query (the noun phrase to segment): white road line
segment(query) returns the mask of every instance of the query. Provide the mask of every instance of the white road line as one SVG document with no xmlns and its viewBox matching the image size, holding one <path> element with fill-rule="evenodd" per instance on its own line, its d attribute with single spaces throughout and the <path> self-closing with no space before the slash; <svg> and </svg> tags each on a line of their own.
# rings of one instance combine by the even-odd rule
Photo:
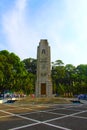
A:
<svg viewBox="0 0 87 130">
<path fill-rule="evenodd" d="M 38 113 L 39 111 L 30 112 L 32 111 L 25 113 L 14 113 L 14 112 L 11 114 L 23 115 L 31 114 L 34 113 Z M 9 113 L 6 108 L 6 111 L 3 112 L 1 109 L 0 111 L 4 113 Z M 13 110 L 14 111 L 16 109 L 10 109 L 8 110 Z M 18 110 L 20 110 L 19 108 Z M 17 109 L 16 110 L 17 112 Z"/>
<path fill-rule="evenodd" d="M 56 108 L 48 110 L 44 110 L 48 112 L 50 111 L 53 111 L 63 109 L 67 110 L 67 108 L 71 108 L 73 106 L 70 106 L 66 108 Z"/>
<path fill-rule="evenodd" d="M 58 117 L 58 118 L 49 119 L 49 120 L 43 121 L 45 123 L 45 122 L 50 122 L 51 121 L 62 119 L 67 117 L 71 117 L 77 114 L 80 114 L 86 111 L 77 112 L 77 113 L 69 114 L 69 115 L 65 115 L 66 116 Z M 86 110 L 87 111 L 87 110 Z"/>
<path fill-rule="evenodd" d="M 73 116 L 79 114 L 86 112 L 87 112 L 87 110 L 84 110 L 79 112 L 71 114 L 69 115 Z"/>
<path fill-rule="evenodd" d="M 13 116 L 19 117 L 20 118 L 29 120 L 40 123 L 41 121 L 36 120 L 31 118 L 24 117 L 17 114 L 9 113 L 11 112 L 7 112 L 3 110 L 1 111 L 8 114 L 9 114 Z"/>
<path fill-rule="evenodd" d="M 31 118 L 24 117 L 19 115 L 15 115 L 15 116 L 20 117 L 20 118 L 29 120 L 39 123 L 40 123 L 42 122 Z"/>
<path fill-rule="evenodd" d="M 14 109 L 15 108 L 15 109 L 21 109 L 34 110 L 36 112 L 40 110 L 35 110 L 31 108 L 27 108 L 19 106 L 13 106 L 6 104 L 4 104 L 5 106 L 14 107 L 14 108 L 13 108 L 14 111 Z M 4 110 L 12 110 L 12 109 L 6 109 Z M 31 107 L 31 106 L 30 105 L 30 107 Z M 33 107 L 34 107 L 34 106 L 33 105 Z"/>
<path fill-rule="evenodd" d="M 56 112 L 54 112 L 55 110 L 51 110 L 51 111 L 44 111 L 44 112 L 52 112 L 52 113 L 56 113 Z M 68 111 L 71 111 L 72 109 L 64 109 Z M 66 114 L 58 113 L 58 114 L 66 115 Z M 56 109 L 56 110 L 61 110 L 61 108 L 60 109 Z M 75 111 L 75 112 L 79 110 L 72 110 Z M 81 111 L 81 110 L 80 110 Z M 52 111 L 53 111 L 53 112 Z"/>
<path fill-rule="evenodd" d="M 57 120 L 62 119 L 68 117 L 69 117 L 69 115 L 65 115 L 65 116 L 55 118 L 44 121 L 42 122 L 44 123 Z"/>
<path fill-rule="evenodd" d="M 43 112 L 56 115 L 68 115 L 66 114 L 58 113 L 50 112 L 43 111 Z"/>
<path fill-rule="evenodd" d="M 73 129 L 69 129 L 64 127 L 58 126 L 52 124 L 46 123 L 42 123 L 56 128 L 59 128 L 63 130 L 71 130 Z"/>
<path fill-rule="evenodd" d="M 12 117 L 12 115 L 8 115 L 6 116 L 0 116 L 0 120 L 2 118 L 8 117 Z"/>
<path fill-rule="evenodd" d="M 86 119 L 87 121 L 87 117 L 79 116 L 71 116 L 77 118 Z"/>
<path fill-rule="evenodd" d="M 18 130 L 19 129 L 28 127 L 33 126 L 40 124 L 42 124 L 50 126 L 57 128 L 59 128 L 63 130 L 72 130 L 61 126 L 54 125 L 49 123 L 41 122 L 38 123 L 35 123 L 31 124 L 18 127 L 10 129 L 8 130 Z"/>
<path fill-rule="evenodd" d="M 24 109 L 35 110 L 32 108 L 28 108 L 22 107 L 24 106 L 26 106 L 26 103 L 25 105 L 23 104 L 22 103 L 23 106 L 19 105 L 21 106 L 19 106 L 15 105 L 17 106 L 13 106 L 9 104 L 3 104 L 6 106 L 12 107 L 18 109 L 16 108 Z M 54 108 L 56 109 L 51 108 L 50 110 L 46 110 L 46 111 L 50 111 L 53 110 L 51 111 L 59 109 L 64 109 L 72 107 L 73 106 L 70 106 L 64 105 L 68 107 L 64 108 Z M 37 105 L 35 106 L 43 107 L 43 103 L 42 105 Z M 34 105 L 30 105 L 30 107 L 34 107 Z M 46 107 L 46 108 L 50 107 L 50 105 L 44 107 Z M 11 109 L 7 109 L 5 110 L 9 110 Z M 38 111 L 40 110 L 36 110 L 34 111 Z M 58 105 L 57 105 L 55 106 L 60 106 Z M 61 105 L 63 105 L 62 103 Z M 28 106 L 29 106 L 29 105 L 28 104 Z M 53 106 L 53 105 L 52 104 L 52 106 Z"/>
<path fill-rule="evenodd" d="M 30 114 L 43 112 L 44 111 L 33 111 L 35 112 L 23 113 L 17 115 L 27 115 L 28 114 L 29 115 Z"/>
<path fill-rule="evenodd" d="M 82 111 L 78 109 L 77 110 L 74 108 L 70 109 L 66 109 L 69 110 L 78 111 Z"/>
<path fill-rule="evenodd" d="M 87 117 L 76 116 L 77 114 L 81 114 L 82 113 L 87 112 L 87 110 L 85 110 L 81 111 L 81 110 L 78 112 L 71 114 L 67 115 L 59 113 L 62 115 L 65 115 L 61 117 L 60 117 L 47 120 L 43 121 L 39 121 L 31 118 L 24 117 L 19 114 L 15 114 L 2 110 L 0 110 L 0 111 L 11 115 L 6 115 L 9 116 L 15 116 L 23 119 L 30 120 L 36 122 L 36 123 L 31 124 L 18 127 L 11 129 L 9 130 L 16 130 L 20 128 L 25 128 L 31 126 L 37 125 L 38 124 L 42 124 L 40 123 L 44 124 L 54 127 L 59 128 L 63 130 L 72 130 L 64 127 L 58 126 L 48 123 L 49 122 L 61 119 L 68 117 L 73 117 L 78 118 L 87 119 Z M 66 106 L 68 107 L 66 108 L 56 108 L 51 110 L 47 110 L 43 111 L 44 110 L 41 111 L 37 110 L 34 112 L 26 113 L 21 115 L 23 115 L 35 113 L 44 112 L 48 113 L 46 112 L 50 113 L 55 114 L 57 115 L 58 113 L 49 112 L 52 111 L 62 109 L 64 109 L 69 110 L 67 108 L 76 107 L 78 106 Z M 19 108 L 26 109 L 24 108 L 20 106 L 21 107 L 15 107 L 16 109 Z M 81 104 L 79 107 L 82 106 Z M 26 108 L 29 109 L 31 108 Z M 5 115 L 4 117 L 6 117 Z"/>
<path fill-rule="evenodd" d="M 13 117 L 15 114 L 2 110 L 0 110 L 1 112 L 12 115 Z"/>
<path fill-rule="evenodd" d="M 73 108 L 67 109 L 69 110 L 78 111 L 82 111 L 81 108 L 80 110 L 78 106 L 78 109 Z"/>
<path fill-rule="evenodd" d="M 27 125 L 26 125 L 14 128 L 8 130 L 18 130 L 19 129 L 28 127 L 33 126 L 41 123 L 35 123 Z"/>
<path fill-rule="evenodd" d="M 87 111 L 87 110 L 85 111 L 83 111 L 71 114 L 60 117 L 51 119 L 45 121 L 43 122 L 47 122 L 55 120 L 62 119 L 67 117 L 74 116 L 74 115 L 82 113 Z M 40 121 L 33 119 L 21 116 L 22 115 L 15 114 L 2 110 L 0 110 L 2 112 L 9 114 L 13 116 L 19 117 L 23 119 L 31 120 L 36 122 L 40 122 Z M 39 112 L 39 111 L 38 110 L 38 112 Z"/>
</svg>

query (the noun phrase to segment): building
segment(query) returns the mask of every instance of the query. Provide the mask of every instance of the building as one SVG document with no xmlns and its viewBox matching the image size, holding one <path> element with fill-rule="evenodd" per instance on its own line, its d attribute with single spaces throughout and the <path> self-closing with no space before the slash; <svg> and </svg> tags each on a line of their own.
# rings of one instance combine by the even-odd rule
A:
<svg viewBox="0 0 87 130">
<path fill-rule="evenodd" d="M 51 61 L 50 51 L 50 47 L 47 40 L 40 40 L 39 46 L 37 48 L 37 74 L 36 87 L 35 89 L 36 97 L 51 97 L 52 95 L 52 89 L 51 74 L 51 64 L 50 59 Z"/>
</svg>

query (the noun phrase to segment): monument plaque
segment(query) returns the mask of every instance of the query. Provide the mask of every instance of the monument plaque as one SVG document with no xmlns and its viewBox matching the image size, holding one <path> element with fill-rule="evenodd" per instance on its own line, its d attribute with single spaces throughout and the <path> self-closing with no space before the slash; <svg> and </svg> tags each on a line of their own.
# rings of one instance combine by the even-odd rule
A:
<svg viewBox="0 0 87 130">
<path fill-rule="evenodd" d="M 39 46 L 37 48 L 37 76 L 35 92 L 36 92 L 36 97 L 51 97 L 52 95 L 52 87 L 51 76 L 51 72 L 50 57 L 50 48 L 48 44 L 48 41 L 46 40 L 40 40 Z"/>
</svg>

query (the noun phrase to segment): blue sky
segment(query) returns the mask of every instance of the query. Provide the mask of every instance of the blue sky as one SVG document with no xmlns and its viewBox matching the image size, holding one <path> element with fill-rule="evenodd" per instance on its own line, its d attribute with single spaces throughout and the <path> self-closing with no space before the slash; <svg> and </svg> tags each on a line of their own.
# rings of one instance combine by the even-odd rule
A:
<svg viewBox="0 0 87 130">
<path fill-rule="evenodd" d="M 48 39 L 49 44 L 51 48 L 51 62 L 55 61 L 59 59 L 63 61 L 65 65 L 66 64 L 72 64 L 76 66 L 80 64 L 87 64 L 87 57 L 86 59 L 87 53 L 87 0 L 0 0 L 0 50 L 7 50 L 16 54 L 22 59 L 20 60 L 25 59 L 30 57 L 35 58 L 36 58 L 37 51 L 37 47 L 39 44 L 40 39 Z"/>
</svg>

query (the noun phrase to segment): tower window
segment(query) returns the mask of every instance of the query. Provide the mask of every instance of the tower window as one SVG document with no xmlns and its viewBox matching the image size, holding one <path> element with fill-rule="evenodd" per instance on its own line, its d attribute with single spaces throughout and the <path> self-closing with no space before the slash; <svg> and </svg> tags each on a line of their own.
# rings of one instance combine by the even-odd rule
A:
<svg viewBox="0 0 87 130">
<path fill-rule="evenodd" d="M 45 54 L 45 49 L 42 49 L 42 54 Z"/>
</svg>

